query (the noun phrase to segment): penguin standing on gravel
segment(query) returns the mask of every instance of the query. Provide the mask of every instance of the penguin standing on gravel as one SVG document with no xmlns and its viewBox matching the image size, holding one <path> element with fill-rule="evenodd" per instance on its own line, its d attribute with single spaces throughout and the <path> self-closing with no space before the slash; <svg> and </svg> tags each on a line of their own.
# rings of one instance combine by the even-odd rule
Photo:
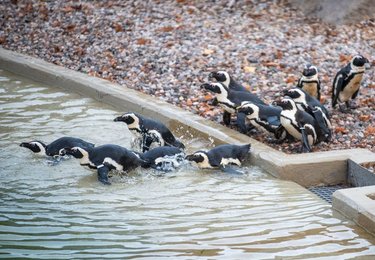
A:
<svg viewBox="0 0 375 260">
<path fill-rule="evenodd" d="M 349 63 L 337 73 L 335 77 L 333 82 L 332 97 L 332 106 L 334 109 L 338 102 L 345 102 L 347 110 L 346 111 L 339 105 L 340 111 L 345 112 L 349 109 L 354 107 L 350 105 L 349 101 L 356 98 L 358 94 L 363 75 L 365 70 L 365 64 L 370 62 L 369 60 L 361 55 L 357 55 L 352 58 L 351 63 Z"/>
<path fill-rule="evenodd" d="M 265 132 L 274 134 L 276 139 L 282 141 L 286 138 L 286 134 L 287 134 L 280 121 L 280 116 L 282 109 L 277 106 L 271 106 L 259 104 L 255 104 L 247 101 L 243 101 L 237 109 L 237 111 L 245 114 L 248 122 L 254 126 L 257 129 L 261 130 Z"/>
<path fill-rule="evenodd" d="M 330 116 L 328 111 L 323 104 L 322 104 L 315 98 L 311 96 L 302 89 L 297 88 L 288 89 L 283 91 L 284 96 L 287 96 L 293 99 L 298 109 L 306 112 L 313 116 L 319 125 L 319 126 L 325 137 L 323 140 L 327 142 L 330 141 L 332 134 L 332 125 L 330 120 Z"/>
<path fill-rule="evenodd" d="M 244 101 L 248 101 L 256 104 L 260 104 L 265 105 L 265 103 L 255 95 L 247 91 L 239 91 L 229 90 L 224 84 L 216 82 L 218 83 L 204 83 L 201 87 L 216 94 L 216 98 L 219 105 L 223 108 L 224 112 L 223 117 L 223 121 L 225 125 L 230 125 L 230 118 L 232 113 L 236 113 L 236 108 Z M 244 114 L 243 116 L 237 116 L 237 123 L 242 133 L 246 133 L 248 129 L 246 125 L 245 120 L 241 120 L 241 118 L 244 118 Z"/>
<path fill-rule="evenodd" d="M 106 144 L 101 146 L 88 148 L 76 147 L 69 148 L 65 148 L 60 151 L 61 156 L 67 155 L 71 155 L 76 158 L 80 160 L 80 166 L 87 166 L 92 169 L 97 169 L 98 179 L 101 183 L 106 184 L 110 184 L 108 179 L 108 175 L 109 171 L 113 170 L 124 171 L 124 172 L 132 170 L 136 168 L 142 164 L 142 160 L 138 154 L 123 147 L 116 145 L 110 144 Z"/>
<path fill-rule="evenodd" d="M 141 166 L 144 168 L 152 168 L 158 170 L 167 172 L 172 170 L 181 166 L 181 165 L 185 160 L 185 153 L 177 147 L 161 146 L 162 147 L 157 147 L 150 150 L 140 155 L 142 162 Z"/>
<path fill-rule="evenodd" d="M 312 64 L 307 64 L 304 68 L 301 78 L 299 79 L 297 87 L 298 87 L 304 90 L 305 92 L 314 97 L 315 97 L 319 102 L 321 97 L 320 88 L 320 81 L 318 75 L 318 71 L 316 67 L 311 65 Z"/>
<path fill-rule="evenodd" d="M 289 98 L 283 98 L 283 99 L 274 103 L 279 106 L 283 109 L 280 115 L 280 120 L 282 125 L 288 133 L 297 139 L 301 140 L 302 142 L 301 152 L 311 152 L 311 146 L 319 142 L 323 139 L 319 126 L 316 120 L 308 113 L 302 110 L 299 110 L 293 100 Z"/>
<path fill-rule="evenodd" d="M 23 142 L 19 146 L 27 148 L 29 149 L 36 154 L 40 155 L 55 156 L 59 156 L 59 152 L 64 148 L 80 147 L 85 148 L 91 148 L 95 146 L 94 144 L 90 143 L 78 138 L 70 137 L 62 137 L 57 139 L 51 143 L 47 145 L 41 141 L 37 141 Z"/>
<path fill-rule="evenodd" d="M 224 71 L 214 71 L 209 74 L 209 80 L 211 80 L 214 78 L 216 81 L 221 83 L 229 89 L 231 90 L 240 91 L 248 91 L 246 88 L 237 82 L 230 76 L 228 72 Z"/>
<path fill-rule="evenodd" d="M 176 139 L 172 133 L 165 125 L 160 122 L 140 115 L 140 114 L 130 112 L 122 115 L 114 119 L 115 122 L 123 122 L 127 124 L 128 128 L 136 137 L 136 141 L 140 141 L 140 147 L 142 152 L 145 152 L 152 148 L 151 145 L 162 146 L 173 146 L 182 149 L 186 148 L 180 141 Z"/>
<path fill-rule="evenodd" d="M 192 154 L 186 156 L 187 160 L 196 162 L 200 168 L 219 168 L 226 172 L 233 173 L 240 173 L 232 168 L 228 165 L 233 165 L 240 166 L 250 152 L 251 144 L 242 145 L 238 145 L 224 144 L 225 145 L 220 145 L 208 151 L 197 151 Z"/>
</svg>

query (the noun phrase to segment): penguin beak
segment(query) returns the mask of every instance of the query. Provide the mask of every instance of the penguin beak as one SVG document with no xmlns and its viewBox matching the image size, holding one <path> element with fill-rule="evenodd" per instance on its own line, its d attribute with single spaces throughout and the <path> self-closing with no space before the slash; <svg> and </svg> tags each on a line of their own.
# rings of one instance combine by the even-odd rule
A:
<svg viewBox="0 0 375 260">
<path fill-rule="evenodd" d="M 114 122 L 123 121 L 121 119 L 123 118 L 120 116 L 118 117 L 117 117 L 113 120 Z"/>
<path fill-rule="evenodd" d="M 211 85 L 210 83 L 205 83 L 201 85 L 200 88 L 203 89 L 208 89 L 212 86 Z"/>
<path fill-rule="evenodd" d="M 185 156 L 185 159 L 189 161 L 193 161 L 194 157 L 194 154 L 189 155 Z"/>
<path fill-rule="evenodd" d="M 18 146 L 23 147 L 27 147 L 27 143 L 25 142 L 23 142 Z"/>
<path fill-rule="evenodd" d="M 210 80 L 216 76 L 216 72 L 211 72 L 208 77 Z"/>
</svg>

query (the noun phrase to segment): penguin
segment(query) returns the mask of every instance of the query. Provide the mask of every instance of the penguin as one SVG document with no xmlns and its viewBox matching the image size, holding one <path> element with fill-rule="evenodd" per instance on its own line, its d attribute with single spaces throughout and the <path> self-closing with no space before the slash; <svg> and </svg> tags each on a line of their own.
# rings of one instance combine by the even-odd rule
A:
<svg viewBox="0 0 375 260">
<path fill-rule="evenodd" d="M 115 122 L 123 122 L 127 124 L 128 128 L 135 136 L 136 141 L 140 141 L 140 147 L 142 152 L 148 151 L 151 147 L 151 145 L 164 146 L 173 146 L 181 149 L 185 148 L 184 144 L 175 138 L 171 131 L 163 124 L 161 122 L 148 118 L 136 113 L 128 112 L 114 119 Z"/>
<path fill-rule="evenodd" d="M 311 146 L 318 143 L 323 139 L 320 129 L 319 125 L 313 116 L 306 112 L 298 109 L 295 103 L 292 99 L 288 98 L 284 98 L 279 101 L 273 102 L 279 106 L 283 109 L 280 115 L 280 120 L 282 125 L 289 134 L 293 136 L 293 137 L 302 141 L 301 152 L 311 152 Z"/>
<path fill-rule="evenodd" d="M 324 105 L 320 103 L 317 99 L 310 95 L 302 89 L 298 88 L 288 89 L 283 91 L 284 96 L 290 97 L 296 104 L 297 108 L 308 113 L 314 117 L 319 125 L 322 132 L 324 132 L 325 140 L 326 142 L 330 141 L 332 134 L 332 125 L 330 119 L 330 115 L 328 111 Z"/>
<path fill-rule="evenodd" d="M 150 150 L 142 154 L 140 154 L 140 158 L 143 160 L 141 166 L 144 168 L 152 168 L 158 170 L 167 172 L 172 170 L 181 166 L 181 165 L 185 159 L 185 153 L 177 147 L 161 146 L 162 147 L 157 147 Z"/>
<path fill-rule="evenodd" d="M 214 78 L 216 81 L 221 83 L 229 89 L 231 90 L 240 91 L 244 91 L 249 92 L 246 88 L 237 82 L 230 76 L 228 72 L 224 71 L 213 71 L 215 72 L 211 72 L 208 77 L 210 81 Z"/>
<path fill-rule="evenodd" d="M 223 144 L 225 145 L 220 145 L 208 151 L 197 151 L 192 154 L 186 156 L 187 160 L 196 162 L 199 167 L 204 169 L 209 168 L 219 168 L 226 172 L 235 173 L 239 173 L 236 171 L 234 171 L 228 166 L 231 165 L 241 166 L 242 162 L 246 159 L 246 157 L 250 152 L 251 144 L 241 145 Z"/>
<path fill-rule="evenodd" d="M 320 90 L 320 81 L 318 75 L 318 71 L 316 67 L 310 64 L 306 64 L 302 73 L 302 75 L 298 81 L 297 87 L 302 89 L 311 96 L 315 97 L 318 101 L 320 101 L 321 95 Z"/>
<path fill-rule="evenodd" d="M 80 159 L 80 166 L 87 166 L 92 169 L 97 169 L 98 179 L 101 183 L 110 185 L 111 184 L 108 179 L 108 175 L 109 171 L 114 170 L 122 171 L 124 172 L 132 170 L 144 163 L 138 154 L 123 147 L 117 145 L 111 144 L 101 145 L 101 146 L 85 148 L 79 147 L 65 148 L 60 151 L 61 156 L 67 155 L 71 155 L 77 159 Z"/>
<path fill-rule="evenodd" d="M 255 95 L 247 91 L 241 91 L 229 90 L 224 84 L 220 83 L 203 83 L 201 87 L 216 94 L 216 98 L 219 105 L 223 108 L 224 112 L 223 117 L 223 121 L 225 125 L 230 125 L 230 118 L 232 113 L 236 113 L 236 108 L 244 101 L 249 101 L 256 104 L 260 104 L 265 105 L 263 101 Z M 245 133 L 249 130 L 246 126 L 243 113 L 238 113 L 237 119 L 237 123 L 241 132 Z"/>
<path fill-rule="evenodd" d="M 267 133 L 271 133 L 275 135 L 275 138 L 282 142 L 285 139 L 287 134 L 280 121 L 280 116 L 282 109 L 279 107 L 259 104 L 255 104 L 247 101 L 243 101 L 237 109 L 237 111 L 245 114 L 248 122 L 254 126 L 255 128 Z"/>
<path fill-rule="evenodd" d="M 363 75 L 365 70 L 365 64 L 370 62 L 369 60 L 361 55 L 355 55 L 349 63 L 337 73 L 335 77 L 333 82 L 332 97 L 332 105 L 333 109 L 339 101 L 341 103 L 345 102 L 346 106 L 346 110 L 339 106 L 341 112 L 347 112 L 351 108 L 356 108 L 350 105 L 349 101 L 356 98 L 358 94 Z"/>
<path fill-rule="evenodd" d="M 41 141 L 37 141 L 23 142 L 19 146 L 27 148 L 29 149 L 36 154 L 40 155 L 53 156 L 59 156 L 59 152 L 64 148 L 80 147 L 85 148 L 91 148 L 95 146 L 93 143 L 90 143 L 78 138 L 70 137 L 62 137 L 57 139 L 51 143 L 47 145 Z"/>
</svg>

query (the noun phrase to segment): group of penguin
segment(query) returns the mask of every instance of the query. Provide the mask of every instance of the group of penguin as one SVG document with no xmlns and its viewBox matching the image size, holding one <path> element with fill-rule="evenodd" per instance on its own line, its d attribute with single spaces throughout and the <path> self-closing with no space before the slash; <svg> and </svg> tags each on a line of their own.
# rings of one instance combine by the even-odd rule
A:
<svg viewBox="0 0 375 260">
<path fill-rule="evenodd" d="M 72 156 L 80 160 L 80 165 L 97 170 L 98 180 L 104 184 L 110 184 L 108 173 L 112 170 L 127 172 L 139 167 L 168 171 L 179 167 L 185 160 L 193 161 L 201 168 L 219 168 L 226 172 L 239 173 L 232 165 L 240 166 L 250 152 L 251 144 L 239 145 L 227 144 L 217 146 L 208 151 L 200 150 L 186 156 L 184 151 L 185 147 L 163 123 L 132 112 L 128 112 L 114 119 L 115 122 L 124 122 L 134 136 L 132 147 L 140 151 L 131 150 L 115 144 L 108 144 L 97 146 L 78 138 L 70 137 L 62 137 L 47 145 L 40 141 L 23 142 L 19 145 L 29 149 L 35 153 L 50 156 Z M 330 142 L 332 127 L 328 111 L 320 102 L 320 84 L 317 67 L 307 64 L 304 69 L 296 87 L 282 91 L 283 98 L 268 105 L 236 81 L 225 71 L 210 72 L 209 77 L 210 81 L 215 78 L 216 82 L 204 83 L 201 87 L 215 94 L 212 104 L 221 106 L 224 110 L 223 123 L 228 126 L 231 122 L 231 114 L 237 113 L 236 121 L 240 131 L 245 133 L 254 128 L 273 134 L 277 142 L 294 139 L 301 140 L 301 152 L 310 152 L 312 145 L 322 142 Z M 346 110 L 340 106 L 340 111 L 346 111 L 351 108 L 349 101 L 357 97 L 365 66 L 369 61 L 361 55 L 355 55 L 350 63 L 338 72 L 333 82 L 332 101 L 333 108 L 339 103 L 346 103 Z"/>
<path fill-rule="evenodd" d="M 112 170 L 117 170 L 123 172 L 128 172 L 138 167 L 151 168 L 162 171 L 169 171 L 180 167 L 185 160 L 196 162 L 199 168 L 219 168 L 226 172 L 235 173 L 242 173 L 231 166 L 233 165 L 240 166 L 250 152 L 251 144 L 239 145 L 226 144 L 217 146 L 208 151 L 202 151 L 200 150 L 188 155 L 184 152 L 185 147 L 183 143 L 177 139 L 167 127 L 161 122 L 148 118 L 136 113 L 130 112 L 115 118 L 114 122 L 124 122 L 130 131 L 134 136 L 132 145 L 137 151 L 113 144 L 107 144 L 99 146 L 75 137 L 62 137 L 47 145 L 40 141 L 23 142 L 19 145 L 29 149 L 34 153 L 53 157 L 70 156 L 80 160 L 80 165 L 97 170 L 98 180 L 104 184 L 110 184 L 108 173 Z"/>
<path fill-rule="evenodd" d="M 300 152 L 310 152 L 312 146 L 321 142 L 330 142 L 332 135 L 332 127 L 328 110 L 320 102 L 321 91 L 317 68 L 311 64 L 307 64 L 304 69 L 296 87 L 282 91 L 283 97 L 269 105 L 236 81 L 225 71 L 210 72 L 209 77 L 210 82 L 202 84 L 201 88 L 213 93 L 215 97 L 212 101 L 212 105 L 219 105 L 224 110 L 223 119 L 223 123 L 228 126 L 231 122 L 231 114 L 237 113 L 236 123 L 240 132 L 247 133 L 254 128 L 274 135 L 276 142 L 280 143 L 285 140 L 302 140 Z M 352 107 L 349 101 L 357 97 L 364 72 L 366 63 L 370 61 L 361 55 L 355 55 L 345 67 L 338 71 L 333 81 L 332 98 L 332 109 L 340 102 L 345 103 L 346 109 L 340 103 L 339 107 L 341 112 L 348 112 Z M 211 81 L 215 78 L 215 82 Z"/>
</svg>

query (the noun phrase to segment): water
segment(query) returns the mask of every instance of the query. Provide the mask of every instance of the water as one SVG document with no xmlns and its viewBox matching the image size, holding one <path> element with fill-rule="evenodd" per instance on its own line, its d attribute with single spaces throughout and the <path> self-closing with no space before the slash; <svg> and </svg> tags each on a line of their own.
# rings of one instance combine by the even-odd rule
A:
<svg viewBox="0 0 375 260">
<path fill-rule="evenodd" d="M 45 158 L 37 157 L 28 150 L 17 145 L 21 142 L 38 139 L 49 142 L 64 135 L 76 136 L 97 144 L 114 143 L 129 147 L 130 135 L 124 124 L 112 122 L 113 118 L 123 112 L 79 95 L 66 93 L 57 88 L 49 87 L 0 71 L 0 80 L 0 258 L 34 258 L 43 259 L 112 258 L 163 259 L 167 257 L 186 259 L 272 259 L 276 257 L 299 259 L 317 258 L 322 259 L 342 259 L 362 256 L 375 257 L 374 239 L 361 229 L 352 224 L 332 216 L 331 206 L 294 183 L 275 179 L 257 168 L 249 166 L 245 168 L 246 174 L 239 176 L 228 175 L 217 171 L 198 171 L 194 166 L 186 165 L 177 172 L 159 176 L 152 171 L 138 170 L 125 176 L 113 176 L 113 185 L 105 186 L 98 183 L 95 172 L 81 167 L 77 160 L 70 159 L 51 166 Z M 203 140 L 184 140 L 192 150 L 210 145 Z"/>
</svg>

